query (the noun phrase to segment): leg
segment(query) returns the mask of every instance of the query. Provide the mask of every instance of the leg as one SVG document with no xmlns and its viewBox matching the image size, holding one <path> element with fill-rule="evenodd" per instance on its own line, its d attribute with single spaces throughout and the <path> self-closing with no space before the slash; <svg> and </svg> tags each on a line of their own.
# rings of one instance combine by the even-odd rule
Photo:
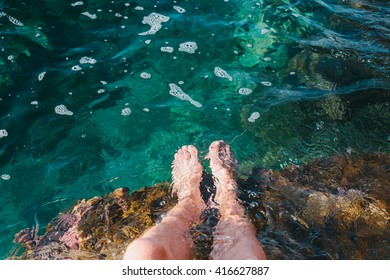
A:
<svg viewBox="0 0 390 280">
<path fill-rule="evenodd" d="M 148 230 L 139 238 L 130 243 L 124 255 L 124 259 L 193 259 L 192 246 L 192 240 L 189 233 L 189 229 L 194 220 L 197 218 L 205 206 L 200 194 L 199 187 L 203 169 L 201 164 L 199 163 L 197 149 L 193 146 L 183 146 L 175 155 L 172 174 L 173 180 L 173 193 L 176 193 L 178 197 L 178 204 L 168 212 L 161 222 Z"/>
<path fill-rule="evenodd" d="M 237 186 L 233 176 L 237 163 L 230 149 L 229 145 L 222 141 L 215 141 L 210 145 L 208 157 L 210 160 L 210 165 L 214 178 L 216 189 L 215 201 L 219 204 L 221 216 L 216 228 L 214 235 L 214 240 L 213 249 L 210 255 L 212 259 L 266 259 L 266 256 L 259 242 L 256 237 L 255 228 L 251 223 L 244 215 L 244 207 L 238 203 L 236 190 Z"/>
</svg>

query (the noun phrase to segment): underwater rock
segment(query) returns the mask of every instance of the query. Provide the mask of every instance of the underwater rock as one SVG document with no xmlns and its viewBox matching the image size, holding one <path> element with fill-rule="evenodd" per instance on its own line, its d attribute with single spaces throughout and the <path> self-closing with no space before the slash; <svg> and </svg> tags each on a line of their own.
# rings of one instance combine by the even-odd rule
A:
<svg viewBox="0 0 390 280">
<path fill-rule="evenodd" d="M 281 101 L 277 106 L 271 106 L 267 109 L 257 108 L 261 116 L 252 123 L 250 117 L 254 110 L 252 106 L 246 106 L 241 109 L 240 116 L 241 126 L 248 132 L 256 137 L 257 148 L 256 153 L 262 156 L 250 160 L 256 165 L 260 165 L 269 168 L 283 168 L 290 164 L 298 164 L 311 161 L 315 158 L 328 157 L 339 152 L 346 152 L 388 151 L 390 147 L 388 128 L 390 124 L 390 104 L 388 100 L 388 91 L 384 89 L 367 89 L 354 91 L 348 94 L 324 94 L 321 98 L 302 100 L 290 100 L 282 104 L 283 100 L 282 91 L 279 97 Z"/>
<path fill-rule="evenodd" d="M 300 52 L 290 59 L 288 67 L 283 71 L 281 71 L 281 75 L 287 77 L 286 79 L 290 84 L 297 85 L 303 85 L 309 88 L 324 90 L 332 90 L 336 87 L 336 83 L 326 78 L 322 72 L 323 71 L 315 71 L 323 69 L 319 66 L 322 58 L 328 56 L 322 55 L 305 50 Z M 299 74 L 292 76 L 289 73 L 292 71 Z"/>
<path fill-rule="evenodd" d="M 319 108 L 322 114 L 326 116 L 332 120 L 343 120 L 346 113 L 346 107 L 342 100 L 339 96 L 335 95 L 331 95 L 322 100 L 321 98 L 321 100 L 317 102 Z"/>
<path fill-rule="evenodd" d="M 291 165 L 277 172 L 260 172 L 257 177 L 259 184 L 261 199 L 258 207 L 247 212 L 258 224 L 260 239 L 270 259 L 388 259 L 390 255 L 388 247 L 390 230 L 390 192 L 388 188 L 390 181 L 389 168 L 390 158 L 389 154 L 364 154 L 360 156 L 339 155 L 324 159 L 318 159 L 309 164 L 299 166 Z"/>
<path fill-rule="evenodd" d="M 273 52 L 275 56 L 285 56 L 285 50 L 281 47 L 275 49 L 273 45 L 276 41 L 276 36 L 270 31 L 268 26 L 263 23 L 259 22 L 255 24 L 245 24 L 244 26 L 240 26 L 236 28 L 233 35 L 236 41 L 237 45 L 237 49 L 240 49 L 239 55 L 238 66 L 245 67 L 254 67 L 257 65 L 267 65 L 266 60 L 268 52 Z M 277 65 L 280 67 L 283 65 Z M 276 31 L 272 30 L 274 32 Z M 273 65 L 275 67 L 277 66 Z"/>
<path fill-rule="evenodd" d="M 239 187 L 239 198 L 245 207 L 247 215 L 257 228 L 258 237 L 269 259 L 389 259 L 390 214 L 390 155 L 377 153 L 357 155 L 336 155 L 330 158 L 318 159 L 302 166 L 292 165 L 278 171 L 267 171 L 255 167 L 247 179 L 238 179 Z M 10 256 L 14 259 L 120 259 L 129 242 L 141 235 L 147 228 L 155 224 L 176 202 L 170 195 L 171 189 L 168 183 L 164 183 L 130 193 L 128 188 L 121 188 L 103 196 L 79 201 L 69 210 L 62 213 L 47 226 L 45 234 L 38 236 L 34 230 L 25 229 L 15 235 L 15 242 L 22 244 L 26 251 L 19 256 Z M 194 243 L 195 259 L 207 259 L 212 247 L 212 234 L 219 218 L 218 209 L 210 208 L 205 210 L 190 230 Z M 205 174 L 201 187 L 203 197 L 206 201 L 210 199 L 214 190 L 211 176 Z"/>
<path fill-rule="evenodd" d="M 390 125 L 390 102 L 386 102 L 384 103 L 373 103 L 369 104 L 360 110 L 357 114 L 358 117 L 356 121 L 359 120 L 363 120 L 364 123 L 369 123 L 371 128 L 374 124 L 377 127 L 383 127 L 384 131 L 386 131 Z"/>
<path fill-rule="evenodd" d="M 15 235 L 15 241 L 23 245 L 27 250 L 22 256 L 13 258 L 30 259 L 121 259 L 127 243 L 137 237 L 147 228 L 153 225 L 160 217 L 162 213 L 166 213 L 174 204 L 175 200 L 170 196 L 170 184 L 159 184 L 149 188 L 143 188 L 130 194 L 128 188 L 120 188 L 104 196 L 92 198 L 88 200 L 83 199 L 74 204 L 73 208 L 60 214 L 47 225 L 45 235 L 39 236 L 31 229 L 25 229 Z"/>
</svg>

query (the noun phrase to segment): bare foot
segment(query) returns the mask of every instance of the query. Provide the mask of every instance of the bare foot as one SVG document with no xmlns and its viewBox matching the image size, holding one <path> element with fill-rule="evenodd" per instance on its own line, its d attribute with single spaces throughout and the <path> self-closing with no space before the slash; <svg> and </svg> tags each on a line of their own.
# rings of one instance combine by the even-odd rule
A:
<svg viewBox="0 0 390 280">
<path fill-rule="evenodd" d="M 237 164 L 229 145 L 222 141 L 215 141 L 210 145 L 208 157 L 210 160 L 210 165 L 214 178 L 214 182 L 216 189 L 215 201 L 219 204 L 219 207 L 221 216 L 214 233 L 213 249 L 210 255 L 211 259 L 267 259 L 261 246 L 256 237 L 256 231 L 254 226 L 244 215 L 244 208 L 239 202 L 237 198 L 237 185 L 234 179 L 234 173 L 236 172 Z"/>
<path fill-rule="evenodd" d="M 203 168 L 198 159 L 198 153 L 197 148 L 191 145 L 189 146 L 183 146 L 175 155 L 174 160 L 172 164 L 172 173 L 173 187 L 172 194 L 176 194 L 178 196 L 179 202 L 187 197 L 189 198 L 198 200 L 201 199 L 199 187 L 202 175 Z"/>
<path fill-rule="evenodd" d="M 214 141 L 209 147 L 209 152 L 207 156 L 210 160 L 210 164 L 212 169 L 212 171 L 221 171 L 225 172 L 232 173 L 236 172 L 237 166 L 237 162 L 231 150 L 230 145 L 229 145 L 222 140 L 218 140 L 220 141 Z"/>
<path fill-rule="evenodd" d="M 146 231 L 143 235 L 132 242 L 128 247 L 124 255 L 124 259 L 193 259 L 193 242 L 189 233 L 189 229 L 191 225 L 199 215 L 205 206 L 200 194 L 199 188 L 203 169 L 201 164 L 199 163 L 197 149 L 193 146 L 183 146 L 175 155 L 172 168 L 173 186 L 172 194 L 178 195 L 178 202 L 166 215 L 160 222 Z"/>
<path fill-rule="evenodd" d="M 239 205 L 237 199 L 237 185 L 234 179 L 234 175 L 236 172 L 237 166 L 237 162 L 231 150 L 230 146 L 221 140 L 212 143 L 209 148 L 209 152 L 206 158 L 210 159 L 210 166 L 214 178 L 214 182 L 216 189 L 215 201 L 220 207 L 221 215 L 240 215 L 244 214 L 242 206 Z"/>
</svg>

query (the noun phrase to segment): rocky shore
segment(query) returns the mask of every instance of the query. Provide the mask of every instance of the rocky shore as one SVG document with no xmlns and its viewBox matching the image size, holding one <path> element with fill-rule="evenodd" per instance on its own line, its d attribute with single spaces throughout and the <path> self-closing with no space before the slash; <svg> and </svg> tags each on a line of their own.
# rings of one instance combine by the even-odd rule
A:
<svg viewBox="0 0 390 280">
<path fill-rule="evenodd" d="M 381 153 L 359 155 L 341 154 L 325 159 L 319 159 L 301 166 L 291 165 L 278 171 L 264 170 L 255 167 L 249 175 L 238 178 L 240 199 L 246 209 L 248 218 L 253 222 L 257 229 L 258 238 L 270 259 L 390 259 L 390 155 Z M 23 252 L 9 258 L 16 259 L 121 259 L 127 244 L 149 227 L 158 222 L 177 201 L 170 195 L 171 189 L 169 182 L 150 186 L 130 193 L 128 188 L 120 188 L 106 195 L 76 202 L 71 208 L 61 213 L 47 225 L 45 234 L 39 236 L 32 229 L 25 229 L 15 235 L 15 242 L 21 244 L 24 248 Z M 218 221 L 218 209 L 209 207 L 201 216 L 191 229 L 196 259 L 207 259 L 211 250 L 213 229 Z M 213 198 L 213 187 L 211 175 L 204 174 L 201 189 L 206 201 Z"/>
</svg>

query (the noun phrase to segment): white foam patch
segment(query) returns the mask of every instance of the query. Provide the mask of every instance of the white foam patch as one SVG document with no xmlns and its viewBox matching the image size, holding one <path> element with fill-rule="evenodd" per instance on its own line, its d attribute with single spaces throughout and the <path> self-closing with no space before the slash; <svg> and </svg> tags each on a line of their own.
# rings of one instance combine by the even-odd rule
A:
<svg viewBox="0 0 390 280">
<path fill-rule="evenodd" d="M 144 79 L 150 79 L 151 78 L 151 74 L 147 72 L 142 72 L 140 75 L 141 78 Z"/>
<path fill-rule="evenodd" d="M 179 13 L 184 13 L 187 11 L 185 9 L 179 6 L 173 6 L 173 9 L 177 11 Z"/>
<path fill-rule="evenodd" d="M 149 25 L 152 27 L 148 31 L 140 33 L 138 34 L 143 36 L 146 35 L 152 35 L 154 34 L 162 28 L 162 23 L 167 22 L 168 22 L 170 18 L 166 16 L 156 13 L 152 13 L 149 15 L 144 17 L 142 23 L 145 24 Z"/>
<path fill-rule="evenodd" d="M 79 71 L 83 69 L 78 65 L 76 65 L 71 68 L 73 71 Z"/>
<path fill-rule="evenodd" d="M 264 81 L 260 83 L 262 84 L 262 85 L 270 87 L 268 86 L 272 86 L 272 83 L 267 81 Z"/>
<path fill-rule="evenodd" d="M 226 71 L 219 67 L 215 67 L 214 72 L 214 74 L 218 77 L 222 78 L 227 79 L 230 81 L 234 81 L 233 80 L 232 76 L 227 73 Z"/>
<path fill-rule="evenodd" d="M 66 108 L 66 106 L 61 104 L 61 105 L 56 106 L 55 109 L 55 113 L 60 115 L 64 115 L 71 116 L 73 115 L 73 112 L 72 112 Z"/>
<path fill-rule="evenodd" d="M 38 75 L 38 80 L 41 81 L 43 80 L 46 73 L 47 72 L 43 72 Z"/>
<path fill-rule="evenodd" d="M 24 24 L 15 18 L 9 15 L 7 16 L 9 21 L 15 25 L 23 27 L 24 25 Z"/>
<path fill-rule="evenodd" d="M 97 63 L 96 59 L 89 57 L 83 56 L 85 57 L 83 57 L 79 60 L 80 64 L 95 64 Z"/>
<path fill-rule="evenodd" d="M 81 1 L 78 1 L 71 4 L 72 7 L 84 5 L 85 4 Z"/>
<path fill-rule="evenodd" d="M 3 138 L 8 136 L 8 132 L 4 129 L 1 129 L 0 132 L 0 138 Z"/>
<path fill-rule="evenodd" d="M 6 181 L 11 179 L 11 176 L 8 174 L 2 174 L 0 177 L 2 180 Z"/>
<path fill-rule="evenodd" d="M 30 104 L 36 106 L 40 103 L 37 101 L 31 101 Z"/>
<path fill-rule="evenodd" d="M 122 108 L 121 115 L 126 116 L 130 115 L 131 113 L 131 109 L 129 108 L 124 108 L 123 110 Z"/>
<path fill-rule="evenodd" d="M 163 52 L 172 53 L 174 50 L 174 48 L 169 46 L 165 46 L 167 47 L 162 47 L 160 48 L 161 52 Z"/>
<path fill-rule="evenodd" d="M 249 122 L 254 122 L 260 117 L 260 113 L 258 112 L 253 112 L 248 119 Z"/>
<path fill-rule="evenodd" d="M 173 83 L 170 83 L 169 85 L 170 89 L 169 94 L 178 98 L 185 101 L 188 101 L 193 105 L 198 108 L 202 107 L 202 104 L 194 100 L 181 89 L 180 87 Z"/>
<path fill-rule="evenodd" d="M 144 9 L 144 7 L 140 6 L 136 6 L 134 9 L 139 11 L 143 11 Z"/>
<path fill-rule="evenodd" d="M 81 14 L 90 18 L 91 19 L 96 19 L 97 17 L 97 15 L 96 14 L 92 14 L 88 12 L 85 12 L 81 13 Z"/>
<path fill-rule="evenodd" d="M 143 108 L 142 110 L 145 112 L 150 112 L 149 108 Z"/>
<path fill-rule="evenodd" d="M 195 52 L 198 48 L 198 47 L 196 43 L 197 42 L 184 42 L 179 45 L 179 51 L 186 52 L 192 54 L 196 53 Z"/>
<path fill-rule="evenodd" d="M 248 95 L 252 93 L 252 90 L 248 88 L 240 88 L 238 91 L 239 94 L 244 95 Z"/>
</svg>

